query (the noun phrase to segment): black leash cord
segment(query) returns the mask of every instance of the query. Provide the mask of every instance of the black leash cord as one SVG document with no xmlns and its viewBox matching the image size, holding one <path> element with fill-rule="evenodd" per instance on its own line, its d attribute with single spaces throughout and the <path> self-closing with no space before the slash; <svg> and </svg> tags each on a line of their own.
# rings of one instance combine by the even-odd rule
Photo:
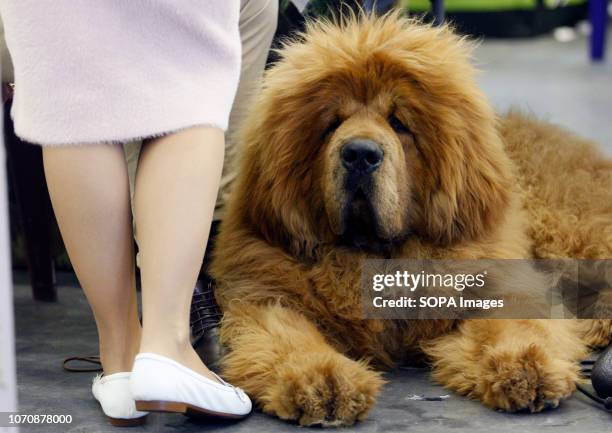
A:
<svg viewBox="0 0 612 433">
<path fill-rule="evenodd" d="M 64 359 L 62 366 L 63 369 L 68 372 L 99 372 L 103 371 L 100 360 L 99 356 L 95 355 L 96 356 L 75 356 Z M 81 362 L 96 365 L 96 367 L 71 367 L 69 364 L 74 361 Z"/>
<path fill-rule="evenodd" d="M 604 399 L 595 395 L 590 392 L 580 384 L 577 384 L 576 386 L 578 390 L 588 397 L 592 400 L 598 403 L 603 405 L 607 410 L 612 410 L 612 397 L 607 397 L 609 398 Z"/>
</svg>

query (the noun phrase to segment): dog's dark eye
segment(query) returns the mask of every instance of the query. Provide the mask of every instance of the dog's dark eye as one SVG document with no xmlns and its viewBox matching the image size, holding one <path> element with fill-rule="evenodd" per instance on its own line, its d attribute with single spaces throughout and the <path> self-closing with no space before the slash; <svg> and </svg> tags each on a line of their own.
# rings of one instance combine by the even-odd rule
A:
<svg viewBox="0 0 612 433">
<path fill-rule="evenodd" d="M 322 135 L 324 138 L 328 136 L 338 129 L 342 123 L 342 119 L 337 118 L 327 127 Z"/>
<path fill-rule="evenodd" d="M 394 115 L 391 115 L 388 121 L 391 127 L 396 133 L 403 134 L 410 134 L 412 133 L 410 129 L 401 121 Z"/>
</svg>

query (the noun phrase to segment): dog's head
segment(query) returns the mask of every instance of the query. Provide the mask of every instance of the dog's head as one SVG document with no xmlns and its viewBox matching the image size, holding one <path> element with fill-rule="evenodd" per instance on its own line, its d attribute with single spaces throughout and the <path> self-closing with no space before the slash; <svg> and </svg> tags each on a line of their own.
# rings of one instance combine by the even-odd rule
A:
<svg viewBox="0 0 612 433">
<path fill-rule="evenodd" d="M 319 243 L 337 243 L 374 250 L 383 245 L 400 243 L 409 235 L 416 235 L 434 243 L 446 245 L 483 236 L 502 218 L 509 200 L 510 164 L 497 133 L 495 115 L 474 80 L 474 70 L 469 62 L 470 46 L 446 27 L 436 28 L 393 14 L 380 18 L 362 16 L 341 19 L 339 23 L 320 22 L 309 24 L 307 32 L 282 47 L 280 61 L 267 73 L 262 91 L 247 120 L 242 139 L 245 146 L 236 196 L 243 216 L 270 241 L 282 244 L 295 253 L 308 255 Z"/>
</svg>

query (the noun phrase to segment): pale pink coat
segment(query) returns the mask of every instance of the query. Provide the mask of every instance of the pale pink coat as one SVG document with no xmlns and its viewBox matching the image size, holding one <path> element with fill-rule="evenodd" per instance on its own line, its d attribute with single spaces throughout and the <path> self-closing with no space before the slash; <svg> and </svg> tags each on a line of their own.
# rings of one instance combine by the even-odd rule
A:
<svg viewBox="0 0 612 433">
<path fill-rule="evenodd" d="M 15 92 L 12 114 L 17 135 L 28 141 L 44 145 L 82 144 L 106 142 L 125 142 L 158 135 L 196 125 L 207 125 L 226 129 L 240 73 L 239 0 L 0 0 L 0 11 L 4 22 L 7 45 L 13 61 L 15 74 Z"/>
</svg>

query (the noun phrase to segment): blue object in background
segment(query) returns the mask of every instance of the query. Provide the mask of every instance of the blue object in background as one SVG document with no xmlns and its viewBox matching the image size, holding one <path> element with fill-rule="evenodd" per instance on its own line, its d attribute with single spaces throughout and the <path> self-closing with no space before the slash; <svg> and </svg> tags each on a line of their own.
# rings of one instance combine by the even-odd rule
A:
<svg viewBox="0 0 612 433">
<path fill-rule="evenodd" d="M 604 59 L 606 38 L 607 16 L 607 0 L 589 0 L 589 13 L 592 30 L 590 41 L 590 53 L 592 61 L 601 61 Z"/>
</svg>

